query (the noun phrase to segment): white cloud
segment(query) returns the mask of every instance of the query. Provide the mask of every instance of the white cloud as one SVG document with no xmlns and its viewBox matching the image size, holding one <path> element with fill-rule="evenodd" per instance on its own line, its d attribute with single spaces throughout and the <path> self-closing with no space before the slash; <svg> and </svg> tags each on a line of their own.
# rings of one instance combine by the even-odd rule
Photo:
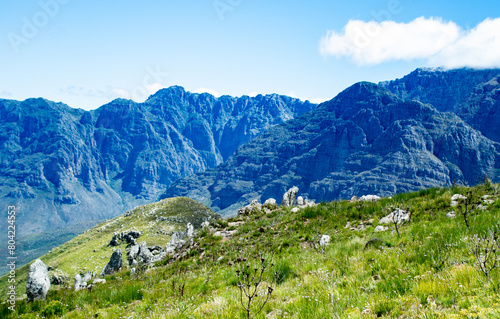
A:
<svg viewBox="0 0 500 319">
<path fill-rule="evenodd" d="M 500 18 L 494 19 L 487 19 L 472 29 L 464 30 L 452 21 L 446 22 L 439 18 L 428 18 L 420 17 L 408 23 L 399 23 L 392 21 L 377 22 L 373 21 L 367 22 L 356 20 L 350 20 L 340 33 L 330 30 L 320 41 L 320 53 L 324 56 L 346 57 L 359 65 L 373 65 L 391 61 L 402 60 L 425 59 L 430 65 L 451 68 L 468 66 L 481 68 L 492 67 L 500 67 Z"/>
<path fill-rule="evenodd" d="M 220 97 L 221 95 L 220 93 L 212 89 L 205 88 L 201 87 L 203 88 L 199 88 L 193 93 L 200 93 L 198 94 L 204 93 L 208 93 L 216 97 Z"/>
</svg>

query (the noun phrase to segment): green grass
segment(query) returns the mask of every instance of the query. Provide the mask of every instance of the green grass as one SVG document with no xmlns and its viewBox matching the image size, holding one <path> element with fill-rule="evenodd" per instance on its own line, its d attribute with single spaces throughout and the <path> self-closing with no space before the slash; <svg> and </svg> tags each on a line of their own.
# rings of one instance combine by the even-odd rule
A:
<svg viewBox="0 0 500 319">
<path fill-rule="evenodd" d="M 482 185 L 476 187 L 434 188 L 406 194 L 401 194 L 372 203 L 341 201 L 325 203 L 293 213 L 287 208 L 281 208 L 267 215 L 263 212 L 248 216 L 218 222 L 218 229 L 226 228 L 229 222 L 244 220 L 233 239 L 225 240 L 206 231 L 199 232 L 196 238 L 197 246 L 192 249 L 186 258 L 172 263 L 164 261 L 131 277 L 127 269 L 107 278 L 107 283 L 96 287 L 91 291 L 75 291 L 63 289 L 52 289 L 46 300 L 28 304 L 18 301 L 15 315 L 8 312 L 7 305 L 0 306 L 0 318 L 20 318 L 38 315 L 47 317 L 56 312 L 66 318 L 224 318 L 245 318 L 245 313 L 239 305 L 236 269 L 260 264 L 256 258 L 259 254 L 275 264 L 264 274 L 263 282 L 271 284 L 274 288 L 271 298 L 257 318 L 500 318 L 500 270 L 494 269 L 488 281 L 474 268 L 474 258 L 468 250 L 468 239 L 475 234 L 484 234 L 500 221 L 500 201 L 490 186 Z M 73 277 L 76 271 L 101 267 L 107 262 L 112 250 L 106 245 L 114 231 L 130 229 L 133 225 L 144 231 L 144 239 L 150 244 L 166 245 L 169 236 L 157 236 L 158 224 L 154 224 L 148 213 L 153 210 L 160 211 L 158 204 L 135 209 L 133 215 L 102 224 L 56 249 L 41 259 L 50 265 L 55 264 Z M 448 219 L 444 216 L 453 209 L 450 205 L 450 197 L 456 193 L 466 194 L 470 189 L 479 196 L 487 194 L 495 196 L 495 202 L 484 211 L 477 210 L 470 217 L 471 228 L 467 229 L 462 218 Z M 401 238 L 390 224 L 388 232 L 374 233 L 377 221 L 391 211 L 391 207 L 409 208 L 413 213 L 412 222 L 400 228 Z M 185 200 L 162 210 L 162 216 L 174 217 L 194 203 Z M 331 241 L 323 253 L 312 248 L 310 242 L 316 240 L 319 234 L 329 234 Z M 361 231 L 353 231 L 344 227 L 348 221 L 353 226 L 373 218 L 374 223 Z M 365 248 L 366 241 L 378 236 L 383 242 Z M 440 264 L 439 249 L 446 256 L 444 264 Z M 106 224 L 109 229 L 102 232 L 96 231 Z M 185 218 L 192 218 L 197 214 L 189 212 Z M 180 223 L 167 227 L 183 227 Z"/>
</svg>

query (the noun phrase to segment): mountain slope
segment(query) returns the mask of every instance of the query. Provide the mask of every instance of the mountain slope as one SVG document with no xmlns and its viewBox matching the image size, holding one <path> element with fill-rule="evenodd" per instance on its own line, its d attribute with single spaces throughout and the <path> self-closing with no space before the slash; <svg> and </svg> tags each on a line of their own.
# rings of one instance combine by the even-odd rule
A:
<svg viewBox="0 0 500 319">
<path fill-rule="evenodd" d="M 424 103 L 431 104 L 440 111 L 450 111 L 455 113 L 474 128 L 478 130 L 487 137 L 500 143 L 500 132 L 498 125 L 500 118 L 500 88 L 498 84 L 498 79 L 500 75 L 500 69 L 477 70 L 464 68 L 453 70 L 429 69 L 418 69 L 402 78 L 392 81 L 379 83 L 401 98 L 418 100 Z"/>
<path fill-rule="evenodd" d="M 95 226 L 58 247 L 53 249 L 42 258 L 47 265 L 55 269 L 50 273 L 60 275 L 71 281 L 77 273 L 84 273 L 88 271 L 93 271 L 98 275 L 108 262 L 113 250 L 120 248 L 124 250 L 127 245 L 124 241 L 117 246 L 109 246 L 113 235 L 132 230 L 140 232 L 140 236 L 136 239 L 137 243 L 146 242 L 148 247 L 158 245 L 164 247 L 169 241 L 173 231 L 185 231 L 187 223 L 191 223 L 195 229 L 199 229 L 202 222 L 207 221 L 215 221 L 221 217 L 199 203 L 187 198 L 171 198 L 135 208 L 121 215 Z M 21 296 L 24 292 L 28 268 L 26 264 L 16 270 L 16 278 Z M 0 279 L 0 290 L 6 294 L 8 284 L 6 275 Z"/>
<path fill-rule="evenodd" d="M 215 211 L 225 214 L 234 214 L 236 208 L 255 198 L 263 200 L 271 197 L 281 200 L 281 194 L 292 185 L 296 185 L 309 197 L 318 201 L 330 200 L 372 193 L 384 196 L 419 189 L 456 183 L 475 184 L 487 174 L 497 180 L 500 161 L 500 145 L 484 137 L 452 113 L 441 113 L 430 105 L 400 99 L 381 86 L 371 83 L 364 82 L 355 84 L 330 101 L 322 104 L 315 110 L 300 117 L 273 128 L 241 147 L 228 161 L 214 169 L 177 181 L 161 197 L 186 196 L 200 200 Z"/>
</svg>

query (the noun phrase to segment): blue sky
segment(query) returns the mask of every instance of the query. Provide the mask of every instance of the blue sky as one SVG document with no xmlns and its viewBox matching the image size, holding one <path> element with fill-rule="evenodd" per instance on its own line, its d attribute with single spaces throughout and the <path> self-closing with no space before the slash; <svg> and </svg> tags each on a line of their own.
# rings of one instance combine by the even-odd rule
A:
<svg viewBox="0 0 500 319">
<path fill-rule="evenodd" d="M 289 95 L 314 101 L 328 100 L 355 82 L 364 80 L 376 82 L 401 77 L 418 67 L 447 66 L 500 67 L 500 1 L 436 1 L 418 0 L 348 1 L 170 0 L 145 1 L 117 0 L 96 1 L 92 0 L 26 0 L 22 1 L 1 1 L 0 9 L 0 97 L 21 100 L 31 97 L 42 97 L 84 109 L 93 109 L 121 96 L 141 101 L 161 87 L 180 85 L 192 92 L 206 91 L 235 96 L 274 93 Z"/>
</svg>

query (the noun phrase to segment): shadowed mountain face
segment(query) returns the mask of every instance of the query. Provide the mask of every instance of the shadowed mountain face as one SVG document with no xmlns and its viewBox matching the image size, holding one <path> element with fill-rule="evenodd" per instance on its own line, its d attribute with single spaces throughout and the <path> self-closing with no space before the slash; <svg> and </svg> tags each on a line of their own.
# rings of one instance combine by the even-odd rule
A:
<svg viewBox="0 0 500 319">
<path fill-rule="evenodd" d="M 208 94 L 191 94 L 179 86 L 159 91 L 142 104 L 126 100 L 116 100 L 94 111 L 88 112 L 42 99 L 30 99 L 22 102 L 0 99 L 0 206 L 16 204 L 18 212 L 17 221 L 18 236 L 44 232 L 66 226 L 113 217 L 136 205 L 155 200 L 173 181 L 220 164 L 240 146 L 274 125 L 284 122 L 312 110 L 317 105 L 284 96 L 274 95 L 235 98 L 227 96 L 216 98 Z"/>
<path fill-rule="evenodd" d="M 474 128 L 490 139 L 500 143 L 500 87 L 498 83 L 500 75 L 500 69 L 483 70 L 461 69 L 447 71 L 428 69 L 418 69 L 403 78 L 388 82 L 379 83 L 398 96 L 404 99 L 413 99 L 433 105 L 439 111 L 450 111 L 455 113 Z"/>
<path fill-rule="evenodd" d="M 475 184 L 487 173 L 491 177 L 498 179 L 500 145 L 488 139 L 467 124 L 453 113 L 442 113 L 432 106 L 416 101 L 403 100 L 379 85 L 363 82 L 352 86 L 330 101 L 322 104 L 315 110 L 301 117 L 276 126 L 243 146 L 226 162 L 218 167 L 178 181 L 171 186 L 161 197 L 184 195 L 202 201 L 223 214 L 233 214 L 236 208 L 255 198 L 263 200 L 272 197 L 280 200 L 283 192 L 293 185 L 298 186 L 303 194 L 318 201 L 345 198 L 367 194 L 389 195 L 434 186 L 448 185 L 453 182 Z"/>
</svg>

